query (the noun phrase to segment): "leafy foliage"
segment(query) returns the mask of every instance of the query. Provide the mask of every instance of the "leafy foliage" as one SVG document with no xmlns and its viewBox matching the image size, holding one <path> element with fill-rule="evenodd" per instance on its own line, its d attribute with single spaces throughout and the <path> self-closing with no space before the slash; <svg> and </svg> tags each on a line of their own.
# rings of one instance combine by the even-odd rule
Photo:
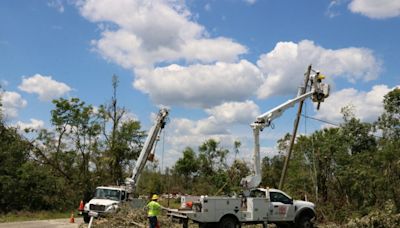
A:
<svg viewBox="0 0 400 228">
<path fill-rule="evenodd" d="M 142 141 L 145 134 L 140 129 L 140 122 L 127 118 L 125 109 L 117 107 L 116 92 L 117 83 L 113 83 L 114 95 L 111 105 L 103 105 L 97 110 L 78 98 L 62 99 L 53 100 L 54 108 L 51 112 L 51 123 L 54 129 L 28 130 L 34 137 L 32 141 L 24 138 L 15 128 L 5 126 L 1 118 L 0 137 L 0 212 L 8 212 L 12 210 L 62 210 L 75 208 L 81 199 L 87 201 L 91 198 L 95 187 L 100 185 L 121 183 L 128 172 L 133 160 L 137 157 L 142 145 Z"/>
</svg>

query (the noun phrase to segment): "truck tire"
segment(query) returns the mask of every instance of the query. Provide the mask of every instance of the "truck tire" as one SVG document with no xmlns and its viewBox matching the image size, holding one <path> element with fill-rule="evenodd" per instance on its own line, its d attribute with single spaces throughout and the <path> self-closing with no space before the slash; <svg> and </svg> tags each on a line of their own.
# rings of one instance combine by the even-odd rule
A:
<svg viewBox="0 0 400 228">
<path fill-rule="evenodd" d="M 89 223 L 90 221 L 90 216 L 88 214 L 84 214 L 83 217 L 83 219 L 85 223 Z"/>
<path fill-rule="evenodd" d="M 199 223 L 198 226 L 200 228 L 215 228 L 216 226 L 216 224 L 214 223 Z"/>
<path fill-rule="evenodd" d="M 306 215 L 305 215 L 301 217 L 298 222 L 297 227 L 300 228 L 313 228 L 313 223 L 311 221 L 312 218 Z"/>
<path fill-rule="evenodd" d="M 237 218 L 235 218 L 231 216 L 227 216 L 223 217 L 219 223 L 219 228 L 236 228 L 240 226 L 236 219 Z"/>
</svg>

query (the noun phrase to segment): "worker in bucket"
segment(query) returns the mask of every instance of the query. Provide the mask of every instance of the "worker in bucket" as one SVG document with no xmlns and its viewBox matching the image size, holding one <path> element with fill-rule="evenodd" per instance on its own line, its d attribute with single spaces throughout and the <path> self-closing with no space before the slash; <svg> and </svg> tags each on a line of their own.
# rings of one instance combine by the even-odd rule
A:
<svg viewBox="0 0 400 228">
<path fill-rule="evenodd" d="M 152 228 L 159 228 L 157 217 L 162 209 L 164 209 L 157 201 L 159 197 L 158 195 L 154 194 L 152 197 L 150 202 L 148 203 L 146 207 L 148 211 L 149 227 Z"/>
</svg>

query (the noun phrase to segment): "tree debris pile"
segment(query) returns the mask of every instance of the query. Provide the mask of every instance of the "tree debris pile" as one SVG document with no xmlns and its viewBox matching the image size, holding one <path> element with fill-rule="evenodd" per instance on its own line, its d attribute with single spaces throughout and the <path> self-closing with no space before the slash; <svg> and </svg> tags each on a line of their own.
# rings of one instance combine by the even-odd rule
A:
<svg viewBox="0 0 400 228">
<path fill-rule="evenodd" d="M 388 200 L 385 204 L 385 206 L 383 210 L 376 210 L 361 218 L 358 218 L 350 220 L 346 225 L 347 228 L 366 228 L 373 227 L 392 228 L 399 227 L 400 223 L 400 214 L 396 212 L 396 208 L 393 202 L 393 201 Z"/>
<path fill-rule="evenodd" d="M 96 228 L 109 227 L 148 227 L 147 212 L 143 209 L 133 209 L 127 205 L 122 205 L 117 213 L 113 213 L 105 216 L 94 220 L 92 226 Z M 158 220 L 161 227 L 168 227 L 175 228 L 181 227 L 183 226 L 177 223 L 173 223 L 170 218 L 164 215 L 159 215 Z M 85 226 L 80 226 L 80 228 L 87 227 L 87 225 L 83 225 Z M 193 226 L 188 226 L 191 227 Z"/>
</svg>

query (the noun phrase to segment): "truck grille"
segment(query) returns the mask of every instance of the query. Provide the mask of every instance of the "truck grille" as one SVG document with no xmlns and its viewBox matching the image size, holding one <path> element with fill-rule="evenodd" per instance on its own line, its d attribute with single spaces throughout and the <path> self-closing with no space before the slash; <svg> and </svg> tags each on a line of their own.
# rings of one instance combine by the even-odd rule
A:
<svg viewBox="0 0 400 228">
<path fill-rule="evenodd" d="M 100 205 L 90 204 L 89 206 L 90 210 L 97 211 L 103 211 L 101 212 L 105 211 L 105 207 L 104 205 Z"/>
</svg>

